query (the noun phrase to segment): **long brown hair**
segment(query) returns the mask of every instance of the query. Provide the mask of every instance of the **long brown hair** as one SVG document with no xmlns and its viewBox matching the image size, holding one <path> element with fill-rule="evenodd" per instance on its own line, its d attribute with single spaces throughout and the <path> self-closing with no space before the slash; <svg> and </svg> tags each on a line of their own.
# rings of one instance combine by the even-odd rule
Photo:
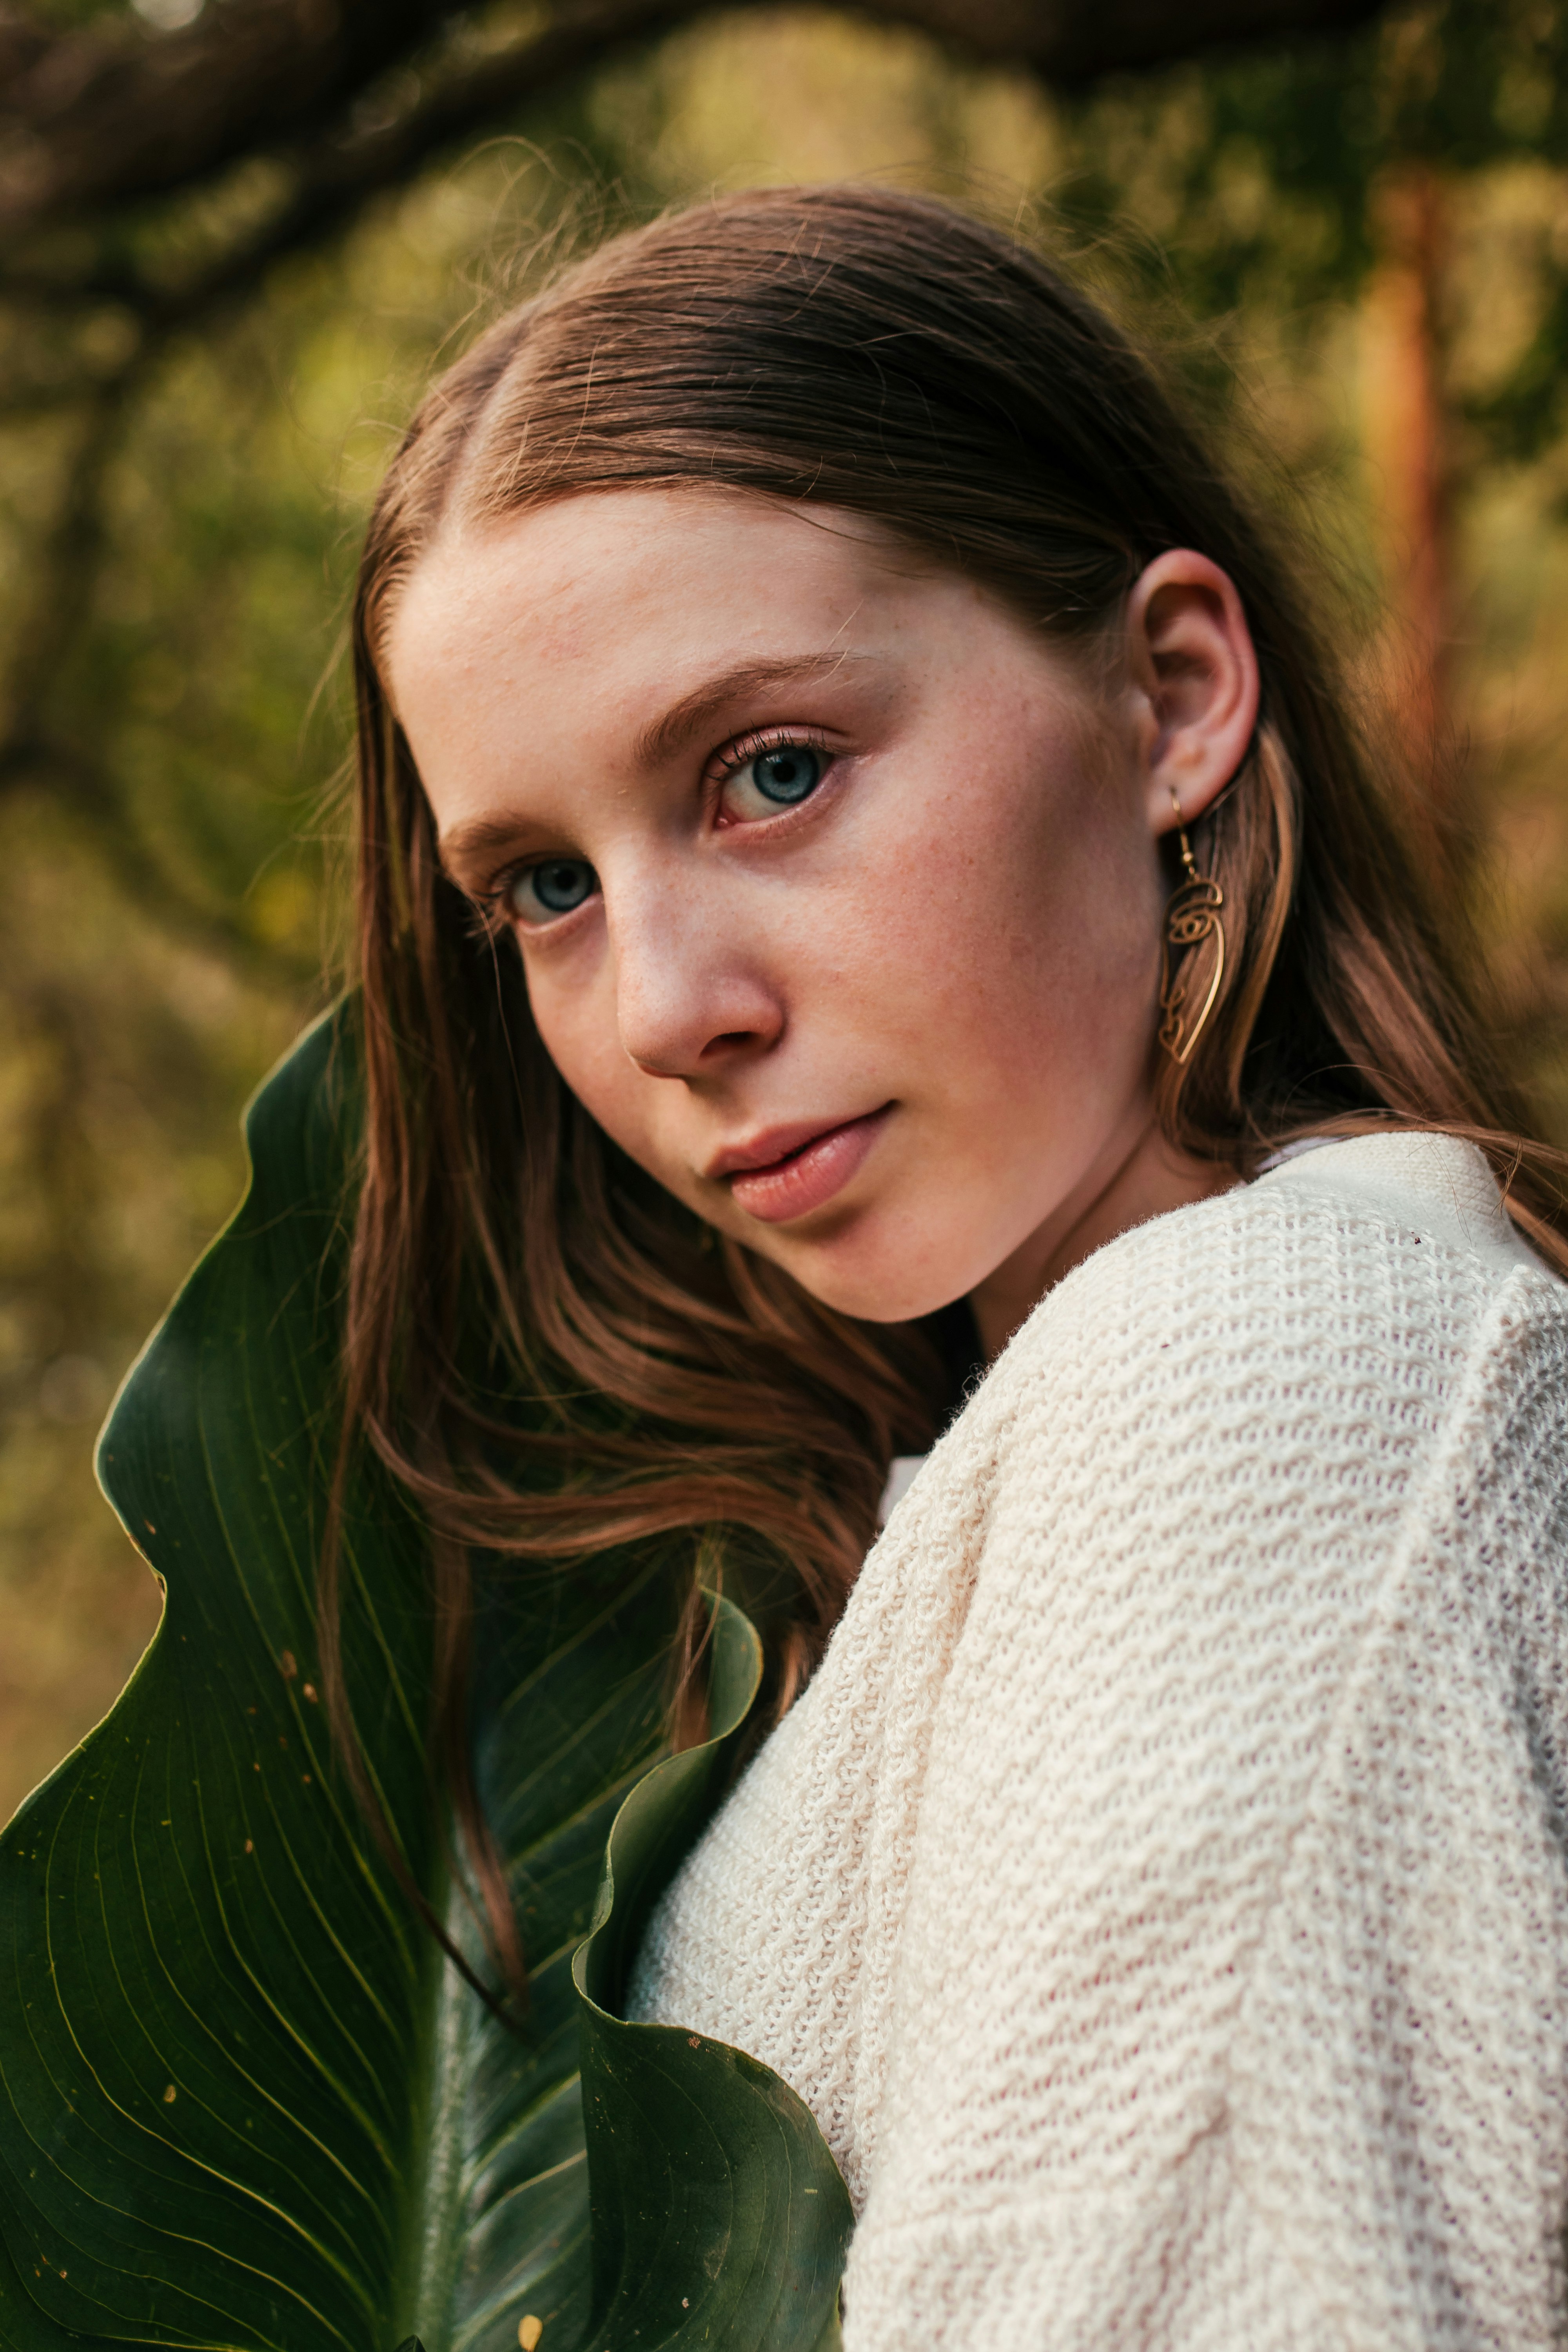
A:
<svg viewBox="0 0 1568 2352">
<path fill-rule="evenodd" d="M 487 331 L 427 395 L 393 461 L 369 525 L 353 623 L 359 726 L 359 890 L 367 1126 L 345 1337 L 346 1444 L 367 1441 L 430 1520 L 438 1633 L 437 1748 L 479 1865 L 499 1955 L 515 1974 L 516 1947 L 467 1766 L 468 1559 L 474 1549 L 552 1568 L 655 1538 L 683 1544 L 692 1587 L 699 1546 L 721 1538 L 762 1618 L 777 1709 L 819 1655 L 867 1549 L 889 1456 L 926 1443 L 943 1407 L 938 1369 L 920 1333 L 861 1326 L 816 1302 L 779 1269 L 705 1230 L 620 1155 L 563 1087 L 536 1035 L 514 947 L 492 940 L 439 866 L 431 816 L 381 673 L 389 612 L 442 521 L 489 523 L 536 503 L 615 486 L 700 483 L 855 510 L 993 591 L 1052 638 L 1106 644 L 1132 581 L 1163 549 L 1196 547 L 1229 572 L 1249 617 L 1262 675 L 1262 714 L 1247 761 L 1201 831 L 1204 862 L 1225 889 L 1228 940 L 1221 997 L 1188 1066 L 1163 1066 L 1158 1111 L 1173 1143 L 1245 1175 L 1292 1135 L 1400 1120 L 1472 1135 L 1505 1179 L 1510 1213 L 1554 1264 L 1568 1265 L 1554 1155 L 1531 1139 L 1453 948 L 1453 912 L 1435 913 L 1279 542 L 1251 512 L 1155 368 L 1106 315 L 1037 253 L 940 203 L 856 185 L 723 198 L 616 238 Z M 327 1548 L 323 1673 L 353 1758 L 335 1640 L 334 1547 Z"/>
</svg>

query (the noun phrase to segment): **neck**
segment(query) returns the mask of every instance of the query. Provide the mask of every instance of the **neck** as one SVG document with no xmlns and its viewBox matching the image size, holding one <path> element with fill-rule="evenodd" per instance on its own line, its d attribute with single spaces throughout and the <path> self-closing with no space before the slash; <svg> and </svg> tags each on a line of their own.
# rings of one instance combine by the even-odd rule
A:
<svg viewBox="0 0 1568 2352">
<path fill-rule="evenodd" d="M 1046 1293 L 1096 1250 L 1134 1226 L 1168 1211 L 1229 1190 L 1237 1181 L 1232 1171 L 1179 1151 L 1164 1139 L 1149 1106 L 1141 1104 L 1077 1188 L 1028 1238 L 969 1295 L 986 1359 L 994 1360 Z"/>
</svg>

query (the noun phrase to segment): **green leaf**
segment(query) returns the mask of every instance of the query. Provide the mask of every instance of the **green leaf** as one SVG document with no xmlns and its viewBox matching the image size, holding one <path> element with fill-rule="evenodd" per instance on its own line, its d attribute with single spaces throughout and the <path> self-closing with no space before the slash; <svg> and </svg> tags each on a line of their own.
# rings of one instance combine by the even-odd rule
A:
<svg viewBox="0 0 1568 2352">
<path fill-rule="evenodd" d="M 676 2027 L 626 2024 L 616 2015 L 648 1913 L 708 1815 L 725 1775 L 728 1748 L 748 1715 L 761 1677 L 761 1649 L 752 1627 L 727 1601 L 715 1611 L 710 1696 L 714 1736 L 708 1746 L 664 1760 L 628 1797 L 614 1824 L 593 1935 L 577 1953 L 573 1973 L 584 1999 L 583 2071 L 593 2189 L 593 2320 L 588 2352 L 611 2352 L 633 2340 L 650 2346 L 733 2346 L 736 2352 L 780 2352 L 832 2342 L 837 2286 L 853 2222 L 847 2189 L 809 2110 L 769 2069 L 737 2050 Z"/>
<path fill-rule="evenodd" d="M 513 2352 L 524 2315 L 542 2321 L 541 2352 L 573 2352 L 599 2306 L 642 2310 L 629 2271 L 607 2297 L 591 2259 L 573 1950 L 589 1927 L 609 1823 L 659 1750 L 665 1670 L 679 1593 L 672 1563 L 656 1552 L 585 1575 L 492 1577 L 485 1599 L 476 1770 L 509 1867 L 532 1964 L 531 2011 L 521 2031 L 500 2024 L 444 1959 L 384 1865 L 334 1760 L 321 1705 L 313 1583 L 331 1449 L 346 1184 L 356 1095 L 350 1024 L 338 1017 L 313 1031 L 259 1095 L 247 1127 L 254 1179 L 240 1213 L 195 1273 L 121 1394 L 100 1453 L 105 1489 L 167 1590 L 161 1632 L 113 1713 L 31 1798 L 0 1838 L 0 2341 L 12 2352 L 132 2344 L 275 2352 L 386 2352 L 413 2339 L 437 2352 Z M 387 1483 L 365 1474 L 349 1496 L 344 1622 L 349 1688 L 368 1764 L 414 1880 L 469 1955 L 481 1953 L 467 1891 L 449 1865 L 450 1833 L 431 1805 L 425 1759 L 430 1651 L 422 1530 Z M 746 2231 L 781 2227 L 778 2161 L 739 2129 L 726 2139 L 730 2203 L 686 2198 L 691 2258 L 716 2270 L 714 2316 L 754 2308 L 750 2281 L 778 2267 Z M 632 1873 L 643 1910 L 717 1788 L 718 1755 L 698 1750 L 625 1813 Z M 667 2055 L 664 2112 L 637 2117 L 651 2147 L 676 2119 L 667 2177 L 685 2197 L 679 2100 L 694 2075 Z M 784 2088 L 731 2057 L 733 2097 L 802 2123 Z M 640 2224 L 614 2196 L 593 2225 L 595 2247 L 637 2249 Z M 821 2312 L 803 2290 L 800 2335 L 710 2335 L 708 2343 L 814 2345 Z M 723 1696 L 741 1632 L 726 1617 L 716 1633 Z M 636 1931 L 629 1898 L 614 1908 L 619 1967 Z M 651 2033 L 593 2016 L 610 2051 Z M 624 2090 L 613 2055 L 599 2086 L 607 2112 Z M 687 2052 L 692 2067 L 725 2074 L 717 2054 Z M 678 1827 L 661 1812 L 672 1787 L 684 1791 Z M 780 2243 L 805 2244 L 789 2208 Z"/>
</svg>

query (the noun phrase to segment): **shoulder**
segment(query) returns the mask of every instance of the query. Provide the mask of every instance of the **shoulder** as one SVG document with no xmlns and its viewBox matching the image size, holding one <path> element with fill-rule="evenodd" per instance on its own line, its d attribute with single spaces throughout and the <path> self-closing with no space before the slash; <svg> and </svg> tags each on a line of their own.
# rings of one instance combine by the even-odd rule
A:
<svg viewBox="0 0 1568 2352">
<path fill-rule="evenodd" d="M 1446 1387 L 1506 1291 L 1524 1318 L 1563 1322 L 1568 1289 L 1514 1233 L 1487 1163 L 1474 1148 L 1444 1137 L 1422 1134 L 1354 1139 L 1296 1158 L 1254 1183 L 1140 1225 L 1092 1256 L 1051 1293 L 1025 1325 L 991 1374 L 999 1392 L 1022 1397 L 1040 1383 L 1135 1389 L 1144 1406 L 1204 1392 L 1212 1410 L 1218 1395 L 1240 1381 L 1261 1410 L 1268 1403 L 1287 1413 L 1291 1383 L 1390 1381 L 1401 1391 Z"/>
<path fill-rule="evenodd" d="M 1250 1187 L 1141 1227 L 1086 1263 L 1029 1318 L 978 1396 L 990 1432 L 985 1501 L 963 1633 L 944 1702 L 973 1749 L 981 1722 L 1007 1722 L 1006 1755 L 1085 1782 L 1150 1742 L 1167 1793 L 1183 1787 L 1199 1815 L 1226 1820 L 1235 1790 L 1261 1774 L 1258 1804 L 1282 1822 L 1304 1799 L 1339 1693 L 1389 1595 L 1411 1596 L 1415 1565 L 1436 1563 L 1421 1591 L 1449 1611 L 1473 1584 L 1472 1647 L 1541 1580 L 1541 1560 L 1561 1544 L 1568 1485 L 1568 1290 L 1512 1240 L 1486 1165 L 1464 1147 L 1380 1139 L 1321 1151 Z M 934 1480 L 925 1548 L 935 1558 L 942 1490 Z"/>
<path fill-rule="evenodd" d="M 1478 1444 L 1516 1418 L 1542 1360 L 1563 1364 L 1568 1339 L 1568 1290 L 1515 1237 L 1481 1155 L 1447 1138 L 1369 1138 L 1323 1148 L 1246 1187 L 1137 1228 L 1090 1258 L 1045 1300 L 1014 1339 L 952 1434 L 962 1451 L 969 1415 L 987 1457 L 988 1521 L 1014 1556 L 1080 1548 L 1130 1560 L 1182 1552 L 1189 1573 L 1223 1575 L 1226 1559 L 1300 1560 L 1308 1551 L 1380 1554 L 1466 1396 L 1481 1417 Z"/>
</svg>

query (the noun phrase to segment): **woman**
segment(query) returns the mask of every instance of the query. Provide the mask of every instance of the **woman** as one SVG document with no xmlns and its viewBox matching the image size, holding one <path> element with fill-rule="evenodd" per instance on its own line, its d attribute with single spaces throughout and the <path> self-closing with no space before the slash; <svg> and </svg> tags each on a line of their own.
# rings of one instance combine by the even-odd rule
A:
<svg viewBox="0 0 1568 2352">
<path fill-rule="evenodd" d="M 370 1133 L 348 1351 L 352 1411 L 438 1528 L 448 1755 L 463 1787 L 464 1545 L 579 1559 L 664 1529 L 717 1528 L 768 1643 L 775 1730 L 665 1897 L 639 1963 L 636 2012 L 736 2042 L 775 2067 L 813 2106 L 856 2199 L 847 2346 L 1540 2346 L 1561 2337 L 1568 2176 L 1568 1919 L 1563 1581 L 1568 1567 L 1568 1262 L 1553 1156 L 1531 1140 L 1334 689 L 1286 565 L 1122 335 L 1036 257 L 938 205 L 843 187 L 709 205 L 613 243 L 487 335 L 433 391 L 395 461 L 370 530 L 357 615 Z M 885 1478 L 961 1406 L 864 1565 Z"/>
</svg>

